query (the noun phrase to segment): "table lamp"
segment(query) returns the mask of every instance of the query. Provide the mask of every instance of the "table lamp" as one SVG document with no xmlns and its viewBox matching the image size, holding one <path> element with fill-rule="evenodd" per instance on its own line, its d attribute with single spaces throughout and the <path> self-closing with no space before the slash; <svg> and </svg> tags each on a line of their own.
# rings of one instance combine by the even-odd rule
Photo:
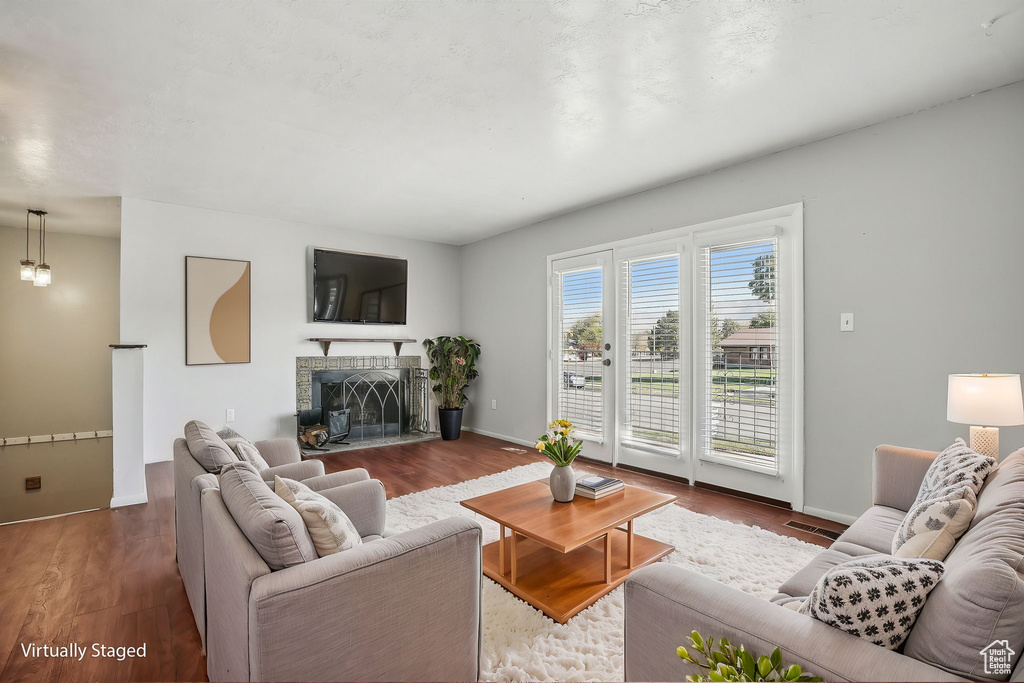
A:
<svg viewBox="0 0 1024 683">
<path fill-rule="evenodd" d="M 999 459 L 999 427 L 1024 425 L 1024 405 L 1019 374 L 951 374 L 948 379 L 947 420 L 951 422 L 970 425 L 970 448 L 976 452 Z"/>
</svg>

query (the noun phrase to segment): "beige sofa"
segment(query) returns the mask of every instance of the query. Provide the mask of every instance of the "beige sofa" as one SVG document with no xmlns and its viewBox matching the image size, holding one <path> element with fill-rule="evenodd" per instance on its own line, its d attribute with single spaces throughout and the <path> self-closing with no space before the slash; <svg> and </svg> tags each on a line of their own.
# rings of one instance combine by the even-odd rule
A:
<svg viewBox="0 0 1024 683">
<path fill-rule="evenodd" d="M 674 654 L 694 629 L 706 637 L 723 638 L 757 652 L 768 652 L 779 645 L 785 661 L 830 681 L 873 681 L 1024 680 L 1024 502 L 1024 449 L 1010 455 L 990 474 L 980 492 L 974 520 L 945 560 L 946 573 L 929 596 L 904 646 L 898 651 L 889 651 L 780 605 L 794 597 L 807 596 L 824 571 L 854 557 L 889 553 L 895 533 L 915 497 L 936 452 L 879 445 L 874 454 L 874 504 L 831 546 L 781 586 L 771 602 L 730 588 L 698 574 L 662 562 L 635 572 L 625 583 L 625 675 L 627 681 L 681 681 L 695 669 Z M 1014 656 L 1012 675 L 986 674 L 984 650 L 993 641 L 1006 641 Z"/>
<path fill-rule="evenodd" d="M 389 537 L 384 530 L 385 500 L 383 486 L 373 480 L 319 491 L 345 511 L 365 543 L 318 559 L 300 518 L 285 502 L 268 498 L 261 485 L 244 482 L 234 468 L 223 471 L 220 489 L 211 487 L 201 491 L 208 603 L 207 672 L 211 681 L 477 681 L 479 670 L 481 626 L 481 528 L 470 519 L 452 518 Z M 302 545 L 304 536 L 307 550 L 274 571 L 267 563 L 281 560 L 280 538 Z"/>
<path fill-rule="evenodd" d="M 193 456 L 186 438 L 177 438 L 173 447 L 176 555 L 179 570 L 204 648 L 206 641 L 206 597 L 203 532 L 200 503 L 202 490 L 218 486 L 217 476 L 207 471 Z M 321 490 L 359 481 L 370 480 L 365 469 L 355 469 L 326 475 L 323 463 L 318 460 L 302 461 L 299 447 L 294 439 L 273 439 L 254 443 L 261 455 L 271 467 L 263 476 L 270 482 L 275 475 L 302 481 L 313 490 Z"/>
</svg>

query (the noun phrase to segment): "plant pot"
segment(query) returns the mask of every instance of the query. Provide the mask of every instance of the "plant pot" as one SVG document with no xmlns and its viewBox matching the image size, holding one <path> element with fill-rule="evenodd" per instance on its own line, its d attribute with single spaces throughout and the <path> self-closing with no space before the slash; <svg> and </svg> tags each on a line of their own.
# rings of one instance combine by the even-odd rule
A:
<svg viewBox="0 0 1024 683">
<path fill-rule="evenodd" d="M 439 425 L 441 436 L 443 440 L 456 440 L 460 438 L 463 413 L 463 408 L 451 409 L 446 409 L 438 408 L 439 420 Z"/>
<path fill-rule="evenodd" d="M 551 473 L 549 479 L 549 484 L 553 498 L 557 502 L 567 503 L 573 500 L 575 493 L 576 480 L 574 471 L 571 466 L 557 466 L 556 464 Z"/>
</svg>

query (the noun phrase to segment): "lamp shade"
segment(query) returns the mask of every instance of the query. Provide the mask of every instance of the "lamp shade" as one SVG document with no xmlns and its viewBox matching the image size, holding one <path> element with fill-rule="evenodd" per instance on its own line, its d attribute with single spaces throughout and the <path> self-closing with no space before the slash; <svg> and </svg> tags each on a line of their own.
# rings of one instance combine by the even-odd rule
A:
<svg viewBox="0 0 1024 683">
<path fill-rule="evenodd" d="M 1019 374 L 951 374 L 948 379 L 947 420 L 956 423 L 994 427 L 1024 425 L 1024 403 Z"/>
</svg>

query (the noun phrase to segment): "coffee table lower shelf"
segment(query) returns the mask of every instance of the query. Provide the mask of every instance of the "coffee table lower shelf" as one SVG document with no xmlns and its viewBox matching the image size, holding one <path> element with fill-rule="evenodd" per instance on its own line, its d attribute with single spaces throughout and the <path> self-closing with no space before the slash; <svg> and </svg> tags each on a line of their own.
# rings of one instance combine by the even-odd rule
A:
<svg viewBox="0 0 1024 683">
<path fill-rule="evenodd" d="M 611 558 L 611 582 L 605 582 L 605 540 L 603 536 L 568 553 L 561 553 L 520 534 L 517 541 L 517 577 L 515 585 L 511 581 L 511 565 L 509 553 L 505 554 L 505 567 L 499 569 L 499 541 L 484 545 L 482 558 L 484 574 L 518 597 L 540 610 L 559 623 L 565 623 L 572 617 L 623 583 L 631 572 L 656 561 L 674 551 L 675 547 L 644 536 L 634 535 L 633 566 L 628 566 L 627 531 L 618 528 L 612 532 Z M 512 543 L 510 536 L 505 542 Z"/>
</svg>

